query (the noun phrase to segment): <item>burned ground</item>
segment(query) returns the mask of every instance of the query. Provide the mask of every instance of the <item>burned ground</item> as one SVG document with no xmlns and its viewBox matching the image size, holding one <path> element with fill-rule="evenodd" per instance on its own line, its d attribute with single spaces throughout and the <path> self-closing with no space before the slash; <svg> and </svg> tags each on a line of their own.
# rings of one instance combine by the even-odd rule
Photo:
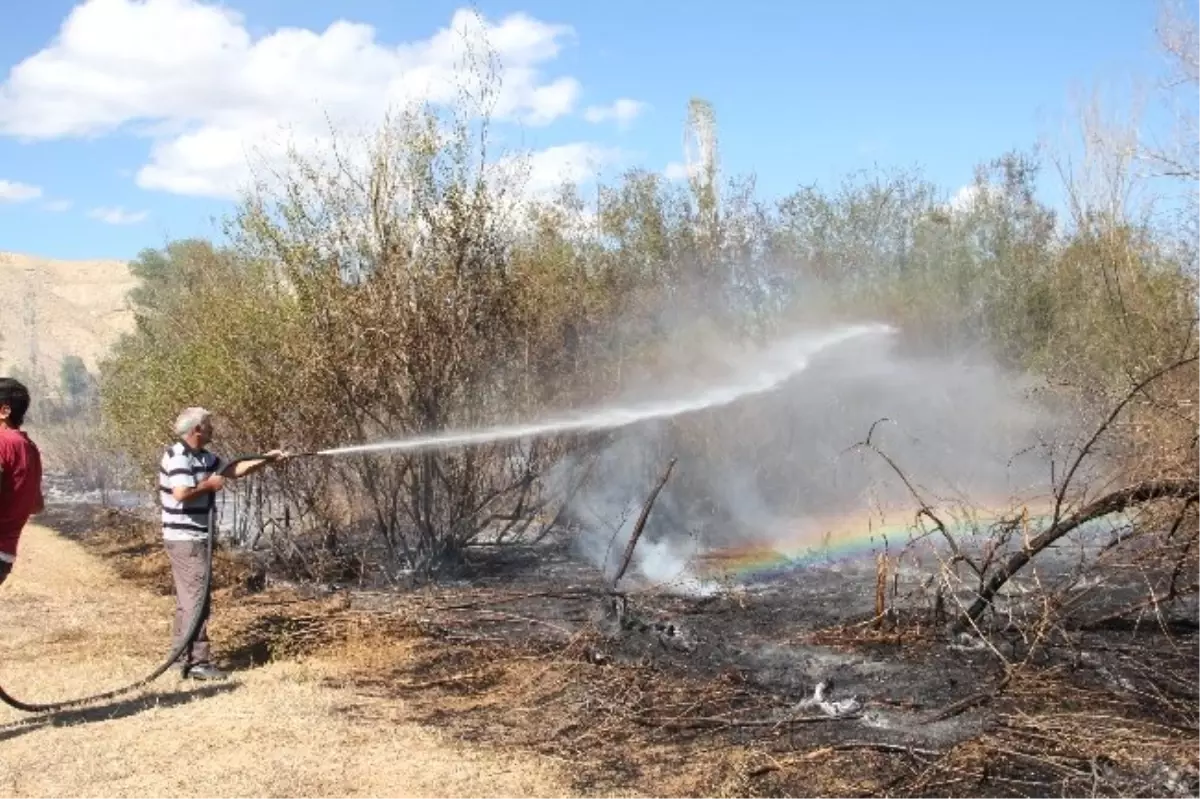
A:
<svg viewBox="0 0 1200 799">
<path fill-rule="evenodd" d="M 403 590 L 299 584 L 270 573 L 258 584 L 259 567 L 227 552 L 218 557 L 215 639 L 230 664 L 247 669 L 273 658 L 325 657 L 343 664 L 331 681 L 363 698 L 342 709 L 349 718 L 387 716 L 402 702 L 406 716 L 488 746 L 525 748 L 567 759 L 579 793 L 633 792 L 666 795 L 1197 795 L 1197 640 L 1195 614 L 1054 629 L 1032 644 L 1017 630 L 988 637 L 955 638 L 920 609 L 873 618 L 874 566 L 860 563 L 807 566 L 699 598 L 674 596 L 649 586 L 614 595 L 594 568 L 575 560 L 568 545 L 549 544 L 538 549 L 476 550 L 456 581 Z M 153 530 L 113 512 L 100 515 L 78 506 L 52 509 L 45 521 L 113 562 L 120 574 L 163 592 L 170 588 Z"/>
</svg>

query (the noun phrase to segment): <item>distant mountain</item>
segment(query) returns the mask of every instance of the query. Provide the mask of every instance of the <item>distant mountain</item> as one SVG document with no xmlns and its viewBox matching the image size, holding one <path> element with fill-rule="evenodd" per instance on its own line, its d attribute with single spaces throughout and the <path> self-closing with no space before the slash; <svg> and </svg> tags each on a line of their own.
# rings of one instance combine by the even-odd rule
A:
<svg viewBox="0 0 1200 799">
<path fill-rule="evenodd" d="M 28 375 L 30 369 L 32 331 L 39 372 L 50 387 L 58 388 L 60 363 L 65 356 L 76 355 L 94 372 L 98 363 L 123 333 L 133 329 L 133 316 L 127 304 L 127 293 L 138 284 L 123 261 L 59 261 L 21 254 L 0 252 L 0 375 L 11 374 L 15 368 Z"/>
</svg>

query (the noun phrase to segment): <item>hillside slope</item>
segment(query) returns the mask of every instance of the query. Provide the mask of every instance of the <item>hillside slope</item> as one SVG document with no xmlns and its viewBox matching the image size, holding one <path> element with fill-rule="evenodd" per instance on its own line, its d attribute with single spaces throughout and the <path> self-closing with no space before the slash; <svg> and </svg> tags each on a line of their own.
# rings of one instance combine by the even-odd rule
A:
<svg viewBox="0 0 1200 799">
<path fill-rule="evenodd" d="M 28 374 L 31 357 L 29 312 L 31 307 L 36 312 L 33 327 L 39 371 L 51 386 L 57 386 L 60 362 L 67 355 L 79 355 L 91 371 L 124 331 L 132 330 L 133 318 L 126 301 L 127 293 L 138 283 L 123 261 L 59 261 L 21 254 L 0 252 L 0 374 L 11 372 L 14 367 Z"/>
</svg>

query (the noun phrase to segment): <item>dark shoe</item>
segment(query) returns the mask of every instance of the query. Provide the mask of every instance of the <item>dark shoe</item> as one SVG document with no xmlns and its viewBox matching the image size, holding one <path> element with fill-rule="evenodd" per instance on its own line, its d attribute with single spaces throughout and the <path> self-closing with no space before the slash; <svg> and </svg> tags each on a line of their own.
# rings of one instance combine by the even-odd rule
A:
<svg viewBox="0 0 1200 799">
<path fill-rule="evenodd" d="M 217 681 L 226 679 L 228 675 L 221 670 L 210 664 L 197 664 L 183 669 L 183 677 L 204 681 Z"/>
</svg>

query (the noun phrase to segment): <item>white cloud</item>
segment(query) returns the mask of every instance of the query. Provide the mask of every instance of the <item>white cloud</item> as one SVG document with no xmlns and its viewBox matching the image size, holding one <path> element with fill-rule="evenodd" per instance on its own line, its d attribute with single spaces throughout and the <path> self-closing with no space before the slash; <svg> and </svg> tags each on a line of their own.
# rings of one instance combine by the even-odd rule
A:
<svg viewBox="0 0 1200 799">
<path fill-rule="evenodd" d="M 423 40 L 398 44 L 380 43 L 372 26 L 337 20 L 322 32 L 286 27 L 255 38 L 238 12 L 199 0 L 87 0 L 71 12 L 50 45 L 15 66 L 0 89 L 0 133 L 31 140 L 90 137 L 125 131 L 151 140 L 149 160 L 137 173 L 136 182 L 144 188 L 201 196 L 232 197 L 250 178 L 250 155 L 276 162 L 289 143 L 319 148 L 328 137 L 330 120 L 342 131 L 373 127 L 387 110 L 424 100 L 439 104 L 454 102 L 463 87 L 477 88 L 478 77 L 463 69 L 467 55 L 485 39 L 502 65 L 493 112 L 497 119 L 544 126 L 573 111 L 582 87 L 573 77 L 546 78 L 541 72 L 573 34 L 571 27 L 547 23 L 518 12 L 493 23 L 464 10 L 455 11 L 449 25 Z"/>
<path fill-rule="evenodd" d="M 22 203 L 42 196 L 43 190 L 39 187 L 27 184 L 0 179 L 0 202 Z"/>
<path fill-rule="evenodd" d="M 675 181 L 689 178 L 689 170 L 688 166 L 680 162 L 669 162 L 663 171 L 663 175 L 669 180 Z"/>
<path fill-rule="evenodd" d="M 608 121 L 615 121 L 621 129 L 628 127 L 647 107 L 646 103 L 627 98 L 620 98 L 609 106 L 589 106 L 584 113 L 584 118 L 591 123 L 600 123 Z"/>
<path fill-rule="evenodd" d="M 605 147 L 586 142 L 575 142 L 521 155 L 501 157 L 489 166 L 488 182 L 495 190 L 516 188 L 497 193 L 498 207 L 519 226 L 534 203 L 553 202 L 564 184 L 571 183 L 578 186 L 589 183 L 607 167 L 620 163 L 625 155 L 618 149 Z M 582 215 L 589 220 L 592 213 L 588 212 Z M 590 221 L 584 220 L 582 224 L 589 225 Z"/>
<path fill-rule="evenodd" d="M 140 223 L 146 219 L 149 215 L 147 211 L 127 211 L 120 207 L 98 207 L 89 211 L 86 216 L 111 225 L 128 225 Z"/>
<path fill-rule="evenodd" d="M 46 201 L 42 206 L 44 210 L 54 212 L 63 212 L 69 210 L 73 205 L 72 201 L 64 199 Z"/>
<path fill-rule="evenodd" d="M 962 187 L 954 194 L 946 205 L 949 210 L 958 213 L 966 213 L 974 209 L 983 202 L 989 199 L 997 201 L 1004 193 L 999 187 L 992 185 L 969 184 Z"/>
<path fill-rule="evenodd" d="M 583 142 L 552 147 L 533 153 L 528 157 L 528 172 L 525 192 L 535 197 L 543 197 L 552 193 L 566 182 L 580 184 L 588 182 L 607 166 L 618 162 L 622 156 L 618 150 Z"/>
</svg>

